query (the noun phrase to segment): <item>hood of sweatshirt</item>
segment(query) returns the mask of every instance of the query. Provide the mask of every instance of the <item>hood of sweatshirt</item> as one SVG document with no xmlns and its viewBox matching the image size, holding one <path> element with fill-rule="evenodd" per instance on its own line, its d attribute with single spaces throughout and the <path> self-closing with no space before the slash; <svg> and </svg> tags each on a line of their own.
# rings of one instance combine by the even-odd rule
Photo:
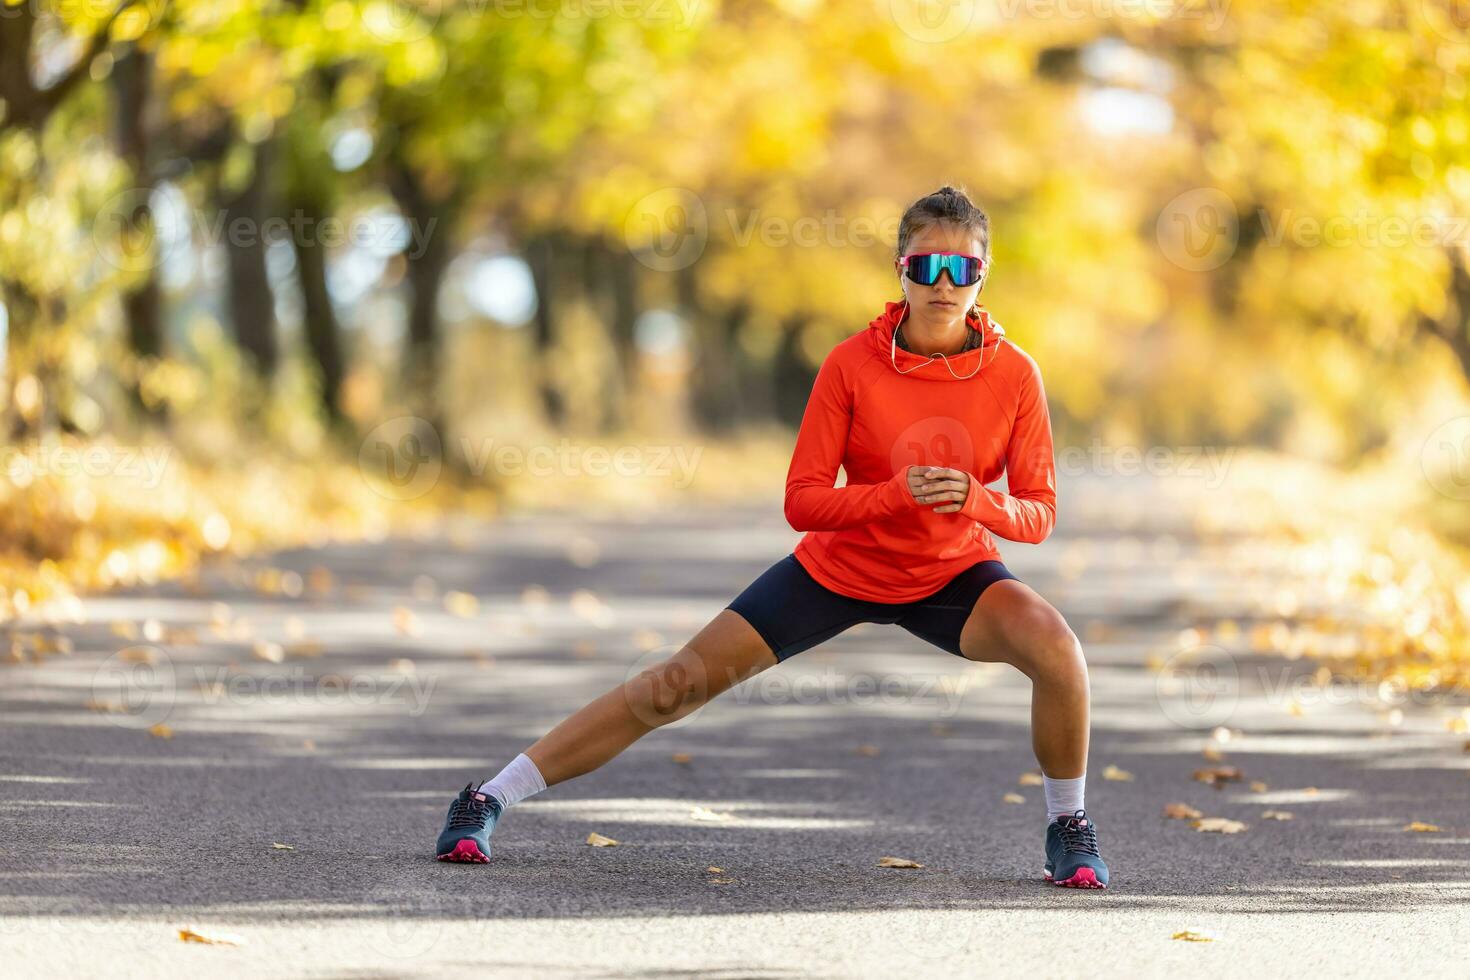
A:
<svg viewBox="0 0 1470 980">
<path fill-rule="evenodd" d="M 948 368 L 944 362 L 946 358 L 936 353 L 928 357 L 897 347 L 894 343 L 894 332 L 907 311 L 907 303 L 888 301 L 882 313 L 869 323 L 868 338 L 885 360 L 890 360 L 897 371 L 922 379 L 947 381 L 966 380 L 991 364 L 997 355 L 1005 332 L 1003 327 L 991 319 L 987 311 L 969 312 L 966 318 L 966 326 L 983 334 L 982 346 L 947 357 Z"/>
</svg>

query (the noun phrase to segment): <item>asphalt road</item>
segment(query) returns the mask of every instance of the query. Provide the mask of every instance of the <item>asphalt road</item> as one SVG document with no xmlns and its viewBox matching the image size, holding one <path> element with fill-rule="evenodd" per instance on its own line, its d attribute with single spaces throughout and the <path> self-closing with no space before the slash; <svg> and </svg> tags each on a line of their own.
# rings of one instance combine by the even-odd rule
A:
<svg viewBox="0 0 1470 980">
<path fill-rule="evenodd" d="M 1005 668 L 961 661 L 893 627 L 862 626 L 744 684 L 684 721 L 654 733 L 605 767 L 518 804 L 499 825 L 489 866 L 442 866 L 430 857 L 447 802 L 466 781 L 490 775 L 567 713 L 677 646 L 796 541 L 773 501 L 738 509 L 692 508 L 658 517 L 539 516 L 449 527 L 429 538 L 326 547 L 211 569 L 196 586 L 168 585 L 85 600 L 84 622 L 24 623 L 16 632 L 23 662 L 0 663 L 0 961 L 4 976 L 422 977 L 439 976 L 786 978 L 888 975 L 1462 976 L 1470 877 L 1465 738 L 1445 726 L 1458 705 L 1406 703 L 1391 717 L 1372 688 L 1308 685 L 1314 664 L 1250 654 L 1248 636 L 1279 586 L 1269 543 L 1195 541 L 1186 507 L 1101 485 L 1072 488 L 1058 533 L 1038 547 L 1002 543 L 1009 566 L 1061 609 L 1085 641 L 1095 691 L 1089 801 L 1114 878 L 1106 893 L 1061 890 L 1041 882 L 1043 815 L 1040 787 L 1018 782 L 1032 768 L 1025 679 Z M 1239 623 L 1242 636 L 1205 634 L 1213 672 L 1191 682 L 1171 657 L 1200 638 L 1182 631 L 1223 616 Z M 1162 814 L 1175 801 L 1246 825 L 1236 834 L 1207 833 Z M 1192 778 L 1197 768 L 1238 766 L 1242 779 L 1211 786 Z M 240 946 L 183 943 L 181 928 L 239 937 Z M 1201 754 L 1220 724 L 1233 733 L 1218 761 Z M 879 868 L 882 856 L 910 858 L 922 869 Z M 587 846 L 590 831 L 618 840 L 616 848 Z M 1405 831 L 1411 820 L 1439 826 L 1438 833 Z M 1187 929 L 1214 941 L 1173 939 Z"/>
</svg>

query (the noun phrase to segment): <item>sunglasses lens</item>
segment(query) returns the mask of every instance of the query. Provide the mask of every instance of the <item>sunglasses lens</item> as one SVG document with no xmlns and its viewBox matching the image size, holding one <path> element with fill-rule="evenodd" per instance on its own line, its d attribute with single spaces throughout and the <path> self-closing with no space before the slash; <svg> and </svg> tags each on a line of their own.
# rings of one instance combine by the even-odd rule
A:
<svg viewBox="0 0 1470 980">
<path fill-rule="evenodd" d="M 950 274 L 956 286 L 968 286 L 974 284 L 980 278 L 980 262 L 975 258 L 967 256 L 952 255 L 947 257 Z"/>
<path fill-rule="evenodd" d="M 935 254 L 909 256 L 907 266 L 907 273 L 910 279 L 922 285 L 931 285 L 936 282 L 943 263 L 942 256 Z"/>
<path fill-rule="evenodd" d="M 981 261 L 974 257 L 955 254 L 931 253 L 909 256 L 907 264 L 907 276 L 915 282 L 924 285 L 932 285 L 937 282 L 942 269 L 947 269 L 955 286 L 962 287 L 972 285 L 979 280 L 982 268 Z"/>
</svg>

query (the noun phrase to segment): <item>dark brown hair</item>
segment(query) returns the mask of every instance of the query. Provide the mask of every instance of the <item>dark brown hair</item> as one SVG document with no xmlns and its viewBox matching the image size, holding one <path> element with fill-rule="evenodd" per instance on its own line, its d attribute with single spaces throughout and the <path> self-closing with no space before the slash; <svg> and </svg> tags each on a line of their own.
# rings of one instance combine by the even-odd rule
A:
<svg viewBox="0 0 1470 980">
<path fill-rule="evenodd" d="M 914 202 L 903 214 L 898 233 L 895 257 L 901 259 L 911 238 L 921 230 L 939 222 L 953 223 L 971 232 L 981 242 L 982 256 L 989 263 L 990 253 L 989 219 L 985 212 L 973 203 L 964 192 L 946 184 L 938 190 Z"/>
</svg>

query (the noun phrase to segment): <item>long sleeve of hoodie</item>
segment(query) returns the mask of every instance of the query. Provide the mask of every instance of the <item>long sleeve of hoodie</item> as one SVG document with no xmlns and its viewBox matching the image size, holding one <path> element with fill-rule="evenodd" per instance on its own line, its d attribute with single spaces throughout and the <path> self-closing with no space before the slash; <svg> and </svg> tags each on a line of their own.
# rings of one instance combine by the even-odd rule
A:
<svg viewBox="0 0 1470 980">
<path fill-rule="evenodd" d="M 959 511 L 1002 538 L 1027 543 L 1039 543 L 1050 535 L 1056 520 L 1056 496 L 1054 454 L 1049 411 L 1040 373 L 1033 363 L 1019 391 L 1017 414 L 1006 450 L 1006 470 L 1009 493 L 987 488 L 971 475 L 970 493 Z"/>
<path fill-rule="evenodd" d="M 836 474 L 846 454 L 852 418 L 852 390 L 839 359 L 829 355 L 821 366 L 805 408 L 786 481 L 784 513 L 792 528 L 798 531 L 840 530 L 888 518 L 918 504 L 907 486 L 906 467 L 898 469 L 886 482 L 835 487 Z"/>
</svg>

